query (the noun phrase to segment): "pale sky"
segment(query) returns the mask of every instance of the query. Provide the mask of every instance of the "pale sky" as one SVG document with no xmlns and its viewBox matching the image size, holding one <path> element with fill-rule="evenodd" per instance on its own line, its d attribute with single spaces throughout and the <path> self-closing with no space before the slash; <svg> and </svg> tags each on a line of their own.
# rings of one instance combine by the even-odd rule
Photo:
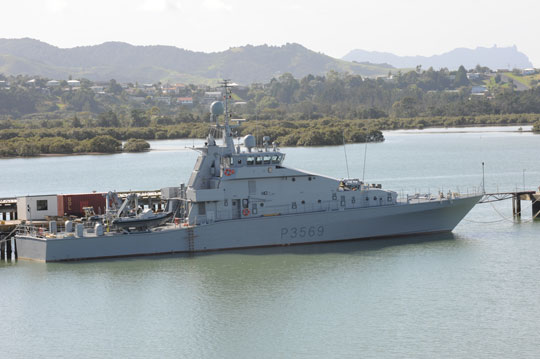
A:
<svg viewBox="0 0 540 359">
<path fill-rule="evenodd" d="M 340 58 L 353 49 L 390 52 L 400 55 L 435 55 L 460 47 L 468 48 L 515 45 L 528 56 L 535 66 L 540 66 L 540 1 L 526 0 L 503 1 L 467 0 L 381 0 L 359 1 L 283 0 L 259 1 L 253 0 L 15 0 L 2 0 L 0 24 L 0 38 L 32 37 L 60 47 L 100 44 L 107 41 L 122 41 L 137 45 L 171 45 L 191 50 L 209 52 L 222 51 L 234 46 L 253 45 L 282 45 L 288 42 L 299 43 L 310 49 Z"/>
</svg>

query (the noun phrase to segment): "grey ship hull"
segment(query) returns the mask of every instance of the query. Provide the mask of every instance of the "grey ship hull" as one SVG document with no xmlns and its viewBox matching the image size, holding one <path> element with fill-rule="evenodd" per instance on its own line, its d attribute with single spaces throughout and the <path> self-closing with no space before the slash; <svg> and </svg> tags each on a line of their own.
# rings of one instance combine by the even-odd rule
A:
<svg viewBox="0 0 540 359">
<path fill-rule="evenodd" d="M 108 234 L 101 236 L 58 238 L 53 239 L 19 235 L 16 238 L 20 258 L 44 261 L 61 261 L 99 258 L 224 250 L 230 249 L 301 244 L 412 235 L 451 231 L 479 200 L 482 196 L 471 196 L 447 200 L 434 200 L 417 203 L 293 214 L 223 221 L 189 227 L 176 227 L 171 225 L 147 232 L 124 234 Z"/>
</svg>

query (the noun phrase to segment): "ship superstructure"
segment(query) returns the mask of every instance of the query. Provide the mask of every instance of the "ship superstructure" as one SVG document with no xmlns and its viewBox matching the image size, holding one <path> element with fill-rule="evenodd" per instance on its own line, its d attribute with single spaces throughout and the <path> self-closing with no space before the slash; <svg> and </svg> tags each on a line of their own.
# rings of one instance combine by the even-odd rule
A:
<svg viewBox="0 0 540 359">
<path fill-rule="evenodd" d="M 246 218 L 361 208 L 393 205 L 397 204 L 397 193 L 393 191 L 386 191 L 375 185 L 367 185 L 356 179 L 348 179 L 340 180 L 299 170 L 288 168 L 282 165 L 286 155 L 281 153 L 275 143 L 270 145 L 268 136 L 263 137 L 263 147 L 257 147 L 255 138 L 251 135 L 243 137 L 243 145 L 234 145 L 226 104 L 224 125 L 218 125 L 217 118 L 222 112 L 223 106 L 219 102 L 212 105 L 212 115 L 216 122 L 216 129 L 222 132 L 223 140 L 222 145 L 218 145 L 212 134 L 208 137 L 205 146 L 197 149 L 200 153 L 183 198 L 186 202 L 187 210 L 187 224 L 196 225 L 219 221 Z M 230 90 L 224 82 L 225 92 Z"/>
</svg>

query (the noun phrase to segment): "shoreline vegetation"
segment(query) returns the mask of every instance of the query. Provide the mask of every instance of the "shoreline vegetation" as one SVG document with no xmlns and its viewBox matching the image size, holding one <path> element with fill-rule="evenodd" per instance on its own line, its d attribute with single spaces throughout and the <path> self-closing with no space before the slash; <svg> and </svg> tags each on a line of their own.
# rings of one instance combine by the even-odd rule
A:
<svg viewBox="0 0 540 359">
<path fill-rule="evenodd" d="M 148 141 L 136 139 L 129 139 L 137 141 L 137 147 L 143 146 L 143 149 L 131 150 L 125 148 L 125 143 L 122 147 L 122 150 L 118 150 L 113 152 L 82 152 L 60 153 L 41 153 L 30 156 L 21 156 L 17 155 L 13 156 L 0 156 L 0 160 L 3 159 L 26 158 L 47 157 L 77 156 L 92 155 L 106 155 L 118 153 L 136 153 L 154 151 L 160 151 L 160 149 L 153 149 Z M 514 124 L 508 124 L 504 125 L 496 124 L 490 124 L 468 125 L 447 127 L 435 126 L 429 126 L 421 128 L 409 128 L 387 129 L 383 131 L 412 130 L 419 130 L 437 128 L 452 128 L 456 129 L 463 128 L 479 128 L 493 126 L 501 127 L 522 126 L 533 126 L 530 131 L 528 130 L 522 132 L 536 132 L 540 133 L 540 124 L 535 131 L 533 124 L 527 123 L 516 123 Z M 339 146 L 343 145 L 343 142 L 331 145 L 314 145 L 308 147 L 333 146 Z M 176 138 L 179 139 L 193 139 L 204 140 L 204 138 Z M 360 143 L 366 143 L 364 142 L 350 142 L 346 141 L 345 144 Z M 298 146 L 284 145 L 282 147 L 296 147 Z M 380 142 L 384 142 L 384 138 L 382 141 L 373 141 L 373 143 Z M 157 139 L 157 141 L 162 140 L 168 140 L 166 139 Z M 0 141 L 0 146 L 2 145 L 2 141 Z"/>
<path fill-rule="evenodd" d="M 384 137 L 382 131 L 408 129 L 451 128 L 489 126 L 533 125 L 532 132 L 540 132 L 540 114 L 511 114 L 509 115 L 494 115 L 423 118 L 406 118 L 394 119 L 390 118 L 374 119 L 341 120 L 333 118 L 326 118 L 315 120 L 255 120 L 247 122 L 235 130 L 236 136 L 242 137 L 248 134 L 256 134 L 259 140 L 264 136 L 270 136 L 272 142 L 276 142 L 281 146 L 322 146 L 341 145 L 347 143 L 384 142 Z M 142 152 L 150 150 L 150 145 L 146 140 L 175 139 L 197 139 L 206 138 L 210 127 L 209 122 L 201 123 L 194 123 L 138 128 L 128 127 L 123 128 L 109 127 L 77 128 L 64 127 L 44 128 L 13 128 L 0 130 L 0 158 L 8 158 L 63 155 L 106 154 L 125 152 Z"/>
</svg>

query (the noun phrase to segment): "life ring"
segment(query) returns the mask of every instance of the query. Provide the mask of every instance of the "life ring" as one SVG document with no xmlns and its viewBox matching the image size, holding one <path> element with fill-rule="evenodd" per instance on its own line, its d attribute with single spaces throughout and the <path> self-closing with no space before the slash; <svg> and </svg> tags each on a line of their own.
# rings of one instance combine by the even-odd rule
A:
<svg viewBox="0 0 540 359">
<path fill-rule="evenodd" d="M 248 208 L 244 208 L 242 212 L 242 213 L 244 216 L 248 216 L 250 214 L 250 210 Z"/>
<path fill-rule="evenodd" d="M 225 176 L 230 176 L 235 173 L 234 169 L 225 169 L 224 172 Z"/>
</svg>

